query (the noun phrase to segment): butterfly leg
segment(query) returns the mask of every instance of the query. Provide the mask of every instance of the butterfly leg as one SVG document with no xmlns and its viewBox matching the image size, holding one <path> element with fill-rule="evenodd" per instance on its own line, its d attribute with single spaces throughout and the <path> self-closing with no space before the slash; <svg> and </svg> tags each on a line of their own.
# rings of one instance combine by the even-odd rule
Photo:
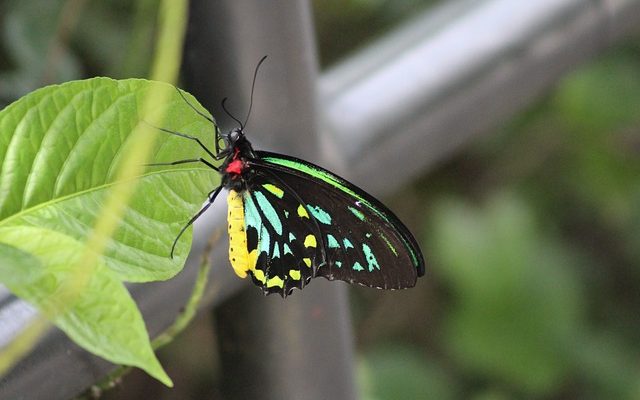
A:
<svg viewBox="0 0 640 400">
<path fill-rule="evenodd" d="M 210 203 L 213 203 L 220 190 L 220 187 L 217 187 L 208 193 L 207 197 L 208 197 Z"/>
<path fill-rule="evenodd" d="M 193 109 L 196 113 L 204 118 L 213 124 L 215 129 L 215 146 L 216 154 L 219 154 L 221 149 L 219 143 L 220 136 L 220 132 L 214 120 L 210 117 L 199 110 L 186 98 L 184 94 L 179 88 L 175 87 L 175 88 L 179 94 L 188 106 Z M 220 158 L 215 158 L 218 159 Z"/>
<path fill-rule="evenodd" d="M 189 107 L 193 109 L 196 113 L 215 125 L 215 123 L 213 119 L 205 114 L 199 110 L 185 97 L 183 91 L 178 88 L 174 86 L 178 93 Z"/>
<path fill-rule="evenodd" d="M 221 185 L 208 194 L 208 203 L 190 219 L 187 223 L 181 230 L 175 239 L 172 246 L 171 250 L 170 257 L 173 258 L 174 251 L 177 243 L 179 239 L 183 234 L 189 226 L 190 226 L 211 206 L 222 189 L 222 185 Z"/>
<path fill-rule="evenodd" d="M 195 163 L 199 162 L 203 163 L 212 169 L 219 172 L 219 168 L 213 165 L 209 162 L 206 160 L 202 158 L 199 158 L 195 159 L 189 159 L 181 160 L 170 162 L 154 163 L 144 164 L 144 166 L 159 166 L 174 165 L 190 163 Z"/>
<path fill-rule="evenodd" d="M 170 130 L 165 128 L 155 126 L 151 124 L 147 123 L 147 125 L 164 132 L 173 135 L 188 139 L 197 142 L 200 147 L 208 154 L 213 158 L 216 159 L 216 155 L 215 155 L 201 142 L 199 138 L 179 132 Z M 146 124 L 146 121 L 142 121 L 145 122 Z"/>
</svg>

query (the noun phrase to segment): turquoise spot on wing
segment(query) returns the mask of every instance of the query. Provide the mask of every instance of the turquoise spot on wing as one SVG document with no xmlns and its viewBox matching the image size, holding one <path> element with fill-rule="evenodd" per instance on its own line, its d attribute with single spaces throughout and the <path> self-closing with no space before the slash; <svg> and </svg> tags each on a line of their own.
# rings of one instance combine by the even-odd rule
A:
<svg viewBox="0 0 640 400">
<path fill-rule="evenodd" d="M 264 223 L 261 227 L 259 237 L 258 239 L 260 252 L 264 252 L 268 254 L 270 245 L 270 236 L 268 231 Z"/>
<path fill-rule="evenodd" d="M 275 243 L 274 245 L 274 249 L 271 257 L 274 258 L 279 258 L 280 256 L 280 252 L 278 243 Z"/>
<path fill-rule="evenodd" d="M 296 236 L 292 233 L 290 231 L 289 236 L 289 241 L 291 242 L 296 239 Z"/>
<path fill-rule="evenodd" d="M 362 249 L 364 253 L 368 266 L 369 273 L 370 272 L 374 271 L 374 269 L 376 269 L 380 270 L 380 267 L 378 263 L 376 258 L 371 249 L 368 245 L 363 243 L 362 245 Z"/>
<path fill-rule="evenodd" d="M 289 214 L 290 213 L 286 210 L 284 210 L 285 218 L 288 218 Z"/>
<path fill-rule="evenodd" d="M 366 238 L 369 238 L 373 235 L 371 233 L 367 233 L 365 234 Z"/>
<path fill-rule="evenodd" d="M 254 227 L 258 232 L 258 246 L 259 252 L 269 252 L 270 238 L 268 231 L 263 223 L 256 206 L 251 196 L 247 192 L 243 197 L 244 201 L 245 223 L 246 227 Z"/>
<path fill-rule="evenodd" d="M 348 208 L 359 220 L 364 221 L 365 221 L 365 217 L 363 213 L 359 210 L 350 206 Z"/>
<path fill-rule="evenodd" d="M 341 268 L 342 264 L 342 262 L 340 261 L 335 261 L 335 265 L 339 268 Z"/>
<path fill-rule="evenodd" d="M 334 236 L 330 234 L 327 234 L 327 246 L 330 248 L 339 248 L 340 246 L 338 242 Z"/>
<path fill-rule="evenodd" d="M 244 202 L 245 224 L 246 226 L 255 227 L 259 232 L 262 225 L 262 221 L 259 214 L 254 202 L 251 196 L 245 194 L 243 197 Z"/>
<path fill-rule="evenodd" d="M 348 240 L 350 239 L 345 238 L 344 240 L 343 238 L 343 244 L 346 251 L 349 248 L 354 248 L 353 244 Z"/>
<path fill-rule="evenodd" d="M 260 192 L 255 192 L 254 195 L 258 203 L 258 205 L 261 209 L 264 215 L 267 219 L 278 235 L 282 235 L 282 225 L 277 213 L 271 204 L 264 195 Z"/>
<path fill-rule="evenodd" d="M 356 271 L 363 271 L 364 269 L 364 268 L 360 263 L 356 261 L 353 265 L 352 269 Z"/>
<path fill-rule="evenodd" d="M 327 225 L 331 224 L 331 216 L 324 210 L 318 206 L 315 206 L 307 205 L 307 208 L 318 221 L 322 223 Z"/>
<path fill-rule="evenodd" d="M 288 244 L 285 243 L 283 246 L 283 252 L 285 255 L 288 254 L 293 254 L 293 253 L 288 245 Z"/>
</svg>

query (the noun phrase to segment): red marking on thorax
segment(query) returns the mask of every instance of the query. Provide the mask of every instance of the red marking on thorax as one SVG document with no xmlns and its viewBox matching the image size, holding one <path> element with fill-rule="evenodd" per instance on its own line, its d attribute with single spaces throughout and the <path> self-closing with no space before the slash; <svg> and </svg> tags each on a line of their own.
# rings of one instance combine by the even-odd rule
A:
<svg viewBox="0 0 640 400">
<path fill-rule="evenodd" d="M 228 173 L 233 174 L 237 174 L 237 175 L 241 174 L 243 168 L 243 164 L 241 160 L 237 159 L 229 163 L 226 169 L 224 170 Z"/>
<path fill-rule="evenodd" d="M 233 160 L 230 162 L 225 170 L 227 173 L 235 175 L 239 175 L 241 174 L 243 169 L 244 169 L 244 163 L 238 158 L 239 150 L 239 149 L 235 148 L 234 153 Z"/>
</svg>

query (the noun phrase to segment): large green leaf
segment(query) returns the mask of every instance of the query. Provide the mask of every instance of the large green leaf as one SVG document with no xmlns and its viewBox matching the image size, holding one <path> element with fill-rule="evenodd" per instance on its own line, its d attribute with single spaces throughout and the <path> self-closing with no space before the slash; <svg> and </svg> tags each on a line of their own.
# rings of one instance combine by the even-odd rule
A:
<svg viewBox="0 0 640 400">
<path fill-rule="evenodd" d="M 17 295 L 31 302 L 50 315 L 56 324 L 81 346 L 116 363 L 139 366 L 166 383 L 171 383 L 153 355 L 141 316 L 122 281 L 141 282 L 168 279 L 181 270 L 189 250 L 191 233 L 187 232 L 177 246 L 174 258 L 169 258 L 172 243 L 181 227 L 200 207 L 207 194 L 218 182 L 218 174 L 202 165 L 190 164 L 174 167 L 157 167 L 138 178 L 135 191 L 113 236 L 107 239 L 106 249 L 95 265 L 82 265 L 82 255 L 88 252 L 86 241 L 102 211 L 111 190 L 119 185 L 133 185 L 133 181 L 115 182 L 119 164 L 134 142 L 132 132 L 138 123 L 163 117 L 162 127 L 200 137 L 203 142 L 212 144 L 214 127 L 192 109 L 171 86 L 142 80 L 115 81 L 104 77 L 43 88 L 26 96 L 0 112 L 0 241 L 36 258 L 40 263 L 29 269 L 21 269 L 9 280 L 0 274 L 3 283 Z M 203 152 L 195 142 L 154 130 L 148 134 L 159 135 L 153 153 L 153 162 L 170 161 L 201 156 Z M 140 115 L 145 99 L 152 88 L 166 90 L 168 100 L 154 108 L 154 115 Z M 191 102 L 205 112 L 191 96 Z"/>
</svg>

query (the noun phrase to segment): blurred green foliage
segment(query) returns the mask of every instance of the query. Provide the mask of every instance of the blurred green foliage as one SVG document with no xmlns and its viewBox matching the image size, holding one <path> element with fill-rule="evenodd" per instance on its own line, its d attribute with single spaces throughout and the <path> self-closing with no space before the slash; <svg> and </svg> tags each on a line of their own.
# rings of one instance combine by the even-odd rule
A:
<svg viewBox="0 0 640 400">
<path fill-rule="evenodd" d="M 441 200 L 433 211 L 434 219 L 430 243 L 434 273 L 454 290 L 454 300 L 448 305 L 442 328 L 442 342 L 450 354 L 463 369 L 494 379 L 504 381 L 531 394 L 550 394 L 568 374 L 571 343 L 583 332 L 581 315 L 583 300 L 580 291 L 580 277 L 572 267 L 575 261 L 563 246 L 536 227 L 534 215 L 524 202 L 507 193 L 492 196 L 480 209 L 472 208 L 462 200 Z"/>
<path fill-rule="evenodd" d="M 366 400 L 385 399 L 417 399 L 424 398 L 444 400 L 455 398 L 456 389 L 453 385 L 453 381 L 437 363 L 427 361 L 421 353 L 422 349 L 409 346 L 396 345 L 394 346 L 379 346 L 364 355 L 361 361 L 358 371 L 361 384 L 362 398 Z"/>
<path fill-rule="evenodd" d="M 147 77 L 153 47 L 153 36 L 159 0 L 142 0 L 134 2 L 123 0 L 100 1 L 96 0 L 8 0 L 0 4 L 0 108 L 29 92 L 46 85 L 95 76 L 108 76 L 114 78 Z"/>
<path fill-rule="evenodd" d="M 530 399 L 640 399 L 640 167 L 640 39 L 635 37 L 567 76 L 548 95 L 505 126 L 468 148 L 397 196 L 394 207 L 405 221 L 423 220 L 422 240 L 430 268 L 416 289 L 386 295 L 354 288 L 354 318 L 360 357 L 358 376 L 364 399 L 472 399 L 477 400 Z M 5 103 L 43 84 L 80 77 L 106 75 L 118 78 L 146 75 L 157 1 L 95 0 L 16 0 L 0 3 L 0 103 Z M 321 62 L 326 66 L 435 2 L 430 0 L 314 0 Z M 64 14 L 64 5 L 71 2 L 83 7 L 76 20 L 52 16 Z M 200 392 L 216 398 L 216 389 L 201 389 L 210 383 L 210 374 L 202 372 L 197 381 Z M 171 398 L 189 398 L 188 389 L 177 387 Z M 196 336 L 195 355 L 211 342 Z M 51 61 L 51 43 L 59 43 L 63 50 Z M 143 380 L 137 389 L 148 396 L 150 388 Z M 185 357 L 179 348 L 173 356 Z M 171 348 L 163 356 L 172 357 Z"/>
</svg>

